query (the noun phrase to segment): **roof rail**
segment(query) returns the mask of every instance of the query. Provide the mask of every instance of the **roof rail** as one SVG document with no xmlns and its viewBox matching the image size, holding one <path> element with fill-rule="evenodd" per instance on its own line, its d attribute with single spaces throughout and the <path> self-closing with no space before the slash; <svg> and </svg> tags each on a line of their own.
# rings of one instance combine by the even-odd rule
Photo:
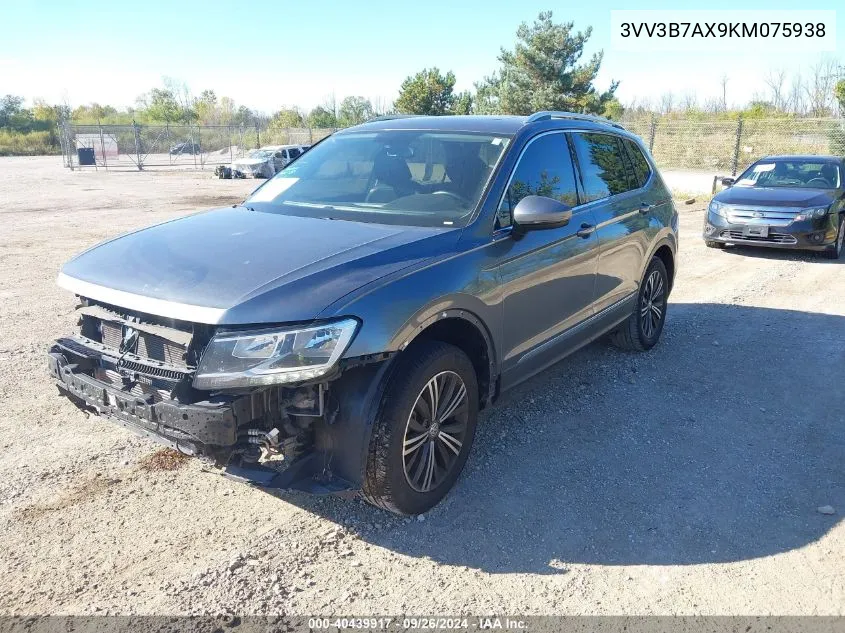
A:
<svg viewBox="0 0 845 633">
<path fill-rule="evenodd" d="M 384 121 L 418 117 L 427 115 L 413 114 L 405 114 L 397 113 L 395 114 L 390 114 L 380 115 L 369 119 L 365 122 L 367 123 L 379 121 Z"/>
<path fill-rule="evenodd" d="M 529 116 L 526 123 L 554 119 L 566 119 L 587 121 L 609 125 L 623 130 L 625 129 L 622 125 L 604 117 L 593 115 L 561 111 L 539 111 Z"/>
</svg>

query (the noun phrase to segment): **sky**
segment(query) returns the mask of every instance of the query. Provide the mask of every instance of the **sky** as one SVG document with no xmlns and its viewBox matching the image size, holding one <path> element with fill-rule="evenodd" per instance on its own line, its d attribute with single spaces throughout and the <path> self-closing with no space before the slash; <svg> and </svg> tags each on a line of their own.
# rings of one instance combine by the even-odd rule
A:
<svg viewBox="0 0 845 633">
<path fill-rule="evenodd" d="M 519 23 L 533 20 L 541 10 L 553 10 L 555 21 L 574 21 L 576 29 L 594 28 L 585 54 L 604 49 L 604 59 L 596 85 L 605 89 L 613 79 L 621 81 L 617 94 L 624 103 L 649 98 L 655 103 L 663 93 L 694 93 L 700 103 L 721 93 L 720 76 L 728 75 L 727 103 L 742 105 L 766 89 L 762 79 L 772 68 L 805 73 L 822 59 L 833 58 L 845 63 L 845 9 L 837 15 L 837 51 L 830 53 L 803 53 L 787 50 L 737 53 L 714 50 L 672 53 L 619 51 L 611 49 L 611 9 L 678 9 L 681 4 L 659 0 L 623 3 L 546 0 L 432 0 L 410 2 L 373 0 L 306 2 L 302 1 L 188 0 L 125 2 L 118 0 L 0 0 L 0 13 L 6 26 L 0 44 L 0 92 L 77 105 L 93 102 L 132 106 L 137 96 L 160 84 L 165 76 L 185 82 L 195 95 L 207 88 L 266 114 L 292 104 L 309 110 L 333 94 L 338 102 L 346 95 L 361 95 L 386 105 L 394 100 L 403 78 L 432 65 L 456 73 L 458 90 L 467 89 L 497 68 L 500 47 L 512 48 Z M 795 0 L 744 0 L 741 9 L 796 9 Z M 840 3 L 829 0 L 809 1 L 805 9 L 835 9 Z M 736 9 L 737 3 L 712 0 L 707 9 Z"/>
</svg>

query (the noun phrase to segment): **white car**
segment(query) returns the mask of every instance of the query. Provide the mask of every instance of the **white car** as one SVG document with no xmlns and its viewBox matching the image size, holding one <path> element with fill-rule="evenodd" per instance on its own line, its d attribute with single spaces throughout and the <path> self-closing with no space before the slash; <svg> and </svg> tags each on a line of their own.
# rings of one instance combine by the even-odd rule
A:
<svg viewBox="0 0 845 633">
<path fill-rule="evenodd" d="M 305 151 L 300 145 L 280 145 L 276 146 L 266 146 L 252 151 L 245 157 L 232 162 L 233 175 L 241 175 L 245 177 L 270 178 Z"/>
</svg>

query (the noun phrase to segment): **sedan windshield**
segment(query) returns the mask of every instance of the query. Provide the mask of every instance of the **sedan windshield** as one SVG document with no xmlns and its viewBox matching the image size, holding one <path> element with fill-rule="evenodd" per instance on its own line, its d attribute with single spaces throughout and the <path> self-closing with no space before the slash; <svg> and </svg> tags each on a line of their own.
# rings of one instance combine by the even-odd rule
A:
<svg viewBox="0 0 845 633">
<path fill-rule="evenodd" d="M 256 158 L 263 159 L 270 158 L 273 154 L 273 150 L 265 149 L 258 149 L 251 152 L 248 156 L 249 158 L 258 159 Z"/>
<path fill-rule="evenodd" d="M 808 188 L 825 189 L 835 189 L 840 187 L 842 183 L 842 175 L 838 164 L 834 162 L 809 159 L 800 160 L 796 159 L 766 159 L 756 163 L 747 169 L 737 180 L 736 185 L 754 187 Z"/>
<path fill-rule="evenodd" d="M 254 192 L 244 204 L 258 211 L 365 222 L 419 226 L 463 227 L 475 209 L 493 170 L 509 140 L 505 137 L 462 132 L 402 131 L 357 132 L 343 133 L 329 138 L 311 149 Z"/>
</svg>

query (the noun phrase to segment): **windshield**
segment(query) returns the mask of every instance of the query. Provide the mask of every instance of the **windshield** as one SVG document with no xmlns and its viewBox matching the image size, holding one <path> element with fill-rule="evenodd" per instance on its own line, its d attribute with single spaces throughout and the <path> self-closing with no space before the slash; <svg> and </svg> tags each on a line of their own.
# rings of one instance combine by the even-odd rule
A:
<svg viewBox="0 0 845 633">
<path fill-rule="evenodd" d="M 738 178 L 736 184 L 740 186 L 759 187 L 778 187 L 801 188 L 835 189 L 841 186 L 842 178 L 838 164 L 834 162 L 809 159 L 802 160 L 790 159 L 767 159 L 754 164 Z"/>
<path fill-rule="evenodd" d="M 268 158 L 273 156 L 274 150 L 266 149 L 256 149 L 251 152 L 248 156 L 250 158 Z"/>
<path fill-rule="evenodd" d="M 356 132 L 335 135 L 312 148 L 254 192 L 244 204 L 260 211 L 365 222 L 420 226 L 464 226 L 476 207 L 491 174 L 509 140 L 505 137 L 471 133 L 402 130 L 398 131 Z"/>
</svg>

